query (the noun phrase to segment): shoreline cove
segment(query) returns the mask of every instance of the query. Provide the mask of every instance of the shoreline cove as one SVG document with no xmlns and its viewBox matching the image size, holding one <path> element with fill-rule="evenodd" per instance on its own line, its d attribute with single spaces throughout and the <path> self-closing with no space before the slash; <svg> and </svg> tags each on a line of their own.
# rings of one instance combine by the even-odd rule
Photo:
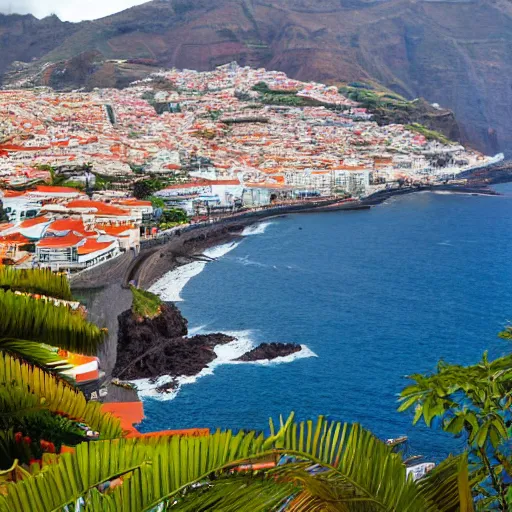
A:
<svg viewBox="0 0 512 512">
<path fill-rule="evenodd" d="M 184 301 L 179 294 L 191 279 L 198 275 L 205 269 L 207 264 L 214 262 L 218 259 L 226 255 L 237 247 L 242 243 L 243 237 L 263 234 L 269 226 L 274 223 L 271 221 L 262 221 L 255 224 L 245 227 L 240 235 L 240 240 L 235 240 L 219 244 L 206 249 L 201 254 L 211 261 L 194 261 L 190 263 L 186 263 L 171 270 L 166 273 L 155 282 L 147 291 L 157 294 L 163 301 L 180 302 Z"/>
<path fill-rule="evenodd" d="M 305 345 L 301 344 L 301 350 L 288 356 L 280 356 L 270 360 L 266 359 L 257 361 L 237 361 L 237 359 L 265 342 L 255 342 L 252 335 L 254 331 L 250 330 L 238 331 L 221 330 L 223 334 L 234 337 L 235 340 L 224 345 L 218 345 L 213 349 L 217 357 L 195 376 L 182 376 L 175 378 L 168 375 L 161 376 L 157 379 L 143 379 L 129 380 L 130 383 L 136 386 L 138 395 L 142 400 L 149 398 L 164 401 L 172 400 L 176 397 L 184 385 L 196 383 L 199 378 L 214 374 L 215 368 L 221 365 L 231 364 L 236 365 L 254 364 L 265 366 L 290 363 L 296 360 L 318 356 Z M 182 265 L 168 272 L 152 285 L 148 291 L 157 294 L 163 301 L 178 303 L 183 301 L 181 293 L 190 280 L 199 275 L 210 264 L 214 263 L 238 247 L 243 241 L 243 237 L 260 235 L 265 233 L 266 229 L 273 224 L 272 220 L 267 220 L 245 227 L 240 236 L 241 240 L 224 243 L 217 245 L 205 250 L 202 254 L 212 261 L 196 261 Z M 212 334 L 207 325 L 190 327 L 188 337 L 195 335 Z M 167 392 L 161 393 L 156 389 L 175 380 L 176 388 Z"/>
<path fill-rule="evenodd" d="M 510 206 L 511 185 L 498 187 L 498 200 L 452 194 L 409 194 L 398 197 L 370 213 L 289 215 L 277 221 L 261 236 L 245 238 L 238 248 L 194 278 L 182 294 L 184 314 L 198 331 L 249 330 L 256 341 L 281 340 L 304 344 L 318 356 L 291 364 L 265 365 L 225 364 L 213 368 L 214 379 L 196 379 L 193 386 L 182 386 L 176 400 L 144 400 L 147 419 L 139 427 L 146 432 L 169 426 L 223 428 L 235 422 L 245 428 L 265 428 L 268 418 L 294 410 L 302 420 L 322 412 L 337 420 L 358 422 L 382 438 L 408 435 L 411 449 L 438 462 L 460 448 L 458 441 L 421 425 L 413 427 L 411 416 L 397 412 L 396 396 L 407 383 L 406 375 L 434 371 L 439 359 L 463 365 L 477 362 L 486 349 L 492 357 L 507 349 L 496 336 L 506 323 L 512 308 L 512 297 L 502 283 L 511 274 L 503 237 L 512 220 Z M 418 279 L 419 271 L 428 272 L 429 280 Z M 241 259 L 253 261 L 259 265 L 243 265 Z M 459 326 L 472 324 L 471 331 Z"/>
</svg>

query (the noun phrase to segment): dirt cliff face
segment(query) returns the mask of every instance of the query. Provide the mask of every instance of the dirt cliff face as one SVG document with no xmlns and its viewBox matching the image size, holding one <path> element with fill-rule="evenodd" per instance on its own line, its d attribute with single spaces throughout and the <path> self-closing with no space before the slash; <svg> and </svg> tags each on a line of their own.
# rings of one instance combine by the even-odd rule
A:
<svg viewBox="0 0 512 512">
<path fill-rule="evenodd" d="M 56 28 L 50 37 L 39 36 L 36 20 L 20 22 L 17 17 L 15 25 L 31 24 L 29 42 L 22 42 L 23 49 L 16 49 L 16 30 L 3 28 L 2 55 L 0 62 L 0 74 L 10 61 L 43 57 L 52 61 L 72 58 L 85 50 L 98 50 L 108 59 L 143 58 L 162 66 L 207 70 L 233 60 L 240 64 L 282 70 L 299 79 L 332 82 L 373 79 L 410 98 L 421 97 L 453 110 L 461 126 L 463 140 L 489 153 L 508 148 L 512 153 L 512 132 L 509 128 L 512 111 L 512 51 L 512 4 L 505 0 L 391 0 L 377 2 L 358 0 L 281 0 L 275 3 L 263 0 L 156 0 L 100 20 Z M 48 25 L 57 21 L 45 22 L 40 34 L 48 34 Z M 27 50 L 32 43 L 38 50 Z M 0 27 L 7 25 L 5 18 Z"/>
</svg>

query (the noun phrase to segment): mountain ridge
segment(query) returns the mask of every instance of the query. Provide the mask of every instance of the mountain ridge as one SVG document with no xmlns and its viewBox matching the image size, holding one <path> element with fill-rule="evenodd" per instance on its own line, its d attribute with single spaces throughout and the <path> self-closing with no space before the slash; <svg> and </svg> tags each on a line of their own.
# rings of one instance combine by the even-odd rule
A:
<svg viewBox="0 0 512 512">
<path fill-rule="evenodd" d="M 383 2 L 364 2 L 356 0 L 282 0 L 278 5 L 262 0 L 220 0 L 213 5 L 205 0 L 155 0 L 98 20 L 72 24 L 45 19 L 38 22 L 26 20 L 18 28 L 18 40 L 25 27 L 30 30 L 30 44 L 8 52 L 8 57 L 0 58 L 0 74 L 15 60 L 46 62 L 65 61 L 87 50 L 99 51 L 106 59 L 144 59 L 158 66 L 205 70 L 235 60 L 240 64 L 282 70 L 294 78 L 332 83 L 360 80 L 374 80 L 409 99 L 423 97 L 453 110 L 461 126 L 462 140 L 489 154 L 505 149 L 512 153 L 512 132 L 509 127 L 512 116 L 512 53 L 508 49 L 512 43 L 512 6 L 503 0 L 422 1 L 412 0 L 390 0 Z M 0 38 L 2 45 L 17 40 L 0 17 Z M 59 35 L 44 38 L 49 29 Z M 39 48 L 31 48 L 38 45 L 38 37 L 45 43 Z"/>
</svg>

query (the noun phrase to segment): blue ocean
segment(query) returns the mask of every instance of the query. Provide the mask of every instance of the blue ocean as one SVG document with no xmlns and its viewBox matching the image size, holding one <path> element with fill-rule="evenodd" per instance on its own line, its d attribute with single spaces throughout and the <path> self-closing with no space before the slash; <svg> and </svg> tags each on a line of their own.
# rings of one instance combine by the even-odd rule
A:
<svg viewBox="0 0 512 512">
<path fill-rule="evenodd" d="M 493 358 L 510 351 L 510 346 L 496 335 L 512 318 L 512 184 L 496 186 L 503 196 L 497 197 L 420 193 L 395 198 L 368 211 L 340 212 L 293 215 L 272 220 L 253 230 L 254 236 L 246 236 L 231 250 L 190 279 L 180 293 L 182 301 L 178 304 L 193 331 L 220 332 L 243 331 L 253 344 L 275 341 L 301 343 L 316 355 L 277 364 L 228 364 L 216 366 L 212 373 L 184 386 L 172 401 L 146 399 L 143 431 L 172 428 L 208 427 L 266 429 L 269 417 L 294 411 L 300 420 L 323 414 L 333 419 L 360 423 L 382 438 L 408 435 L 411 451 L 436 461 L 460 449 L 462 441 L 423 426 L 412 427 L 412 413 L 397 413 L 397 395 L 408 382 L 407 374 L 434 371 L 439 359 L 462 364 L 476 363 L 487 349 Z"/>
</svg>

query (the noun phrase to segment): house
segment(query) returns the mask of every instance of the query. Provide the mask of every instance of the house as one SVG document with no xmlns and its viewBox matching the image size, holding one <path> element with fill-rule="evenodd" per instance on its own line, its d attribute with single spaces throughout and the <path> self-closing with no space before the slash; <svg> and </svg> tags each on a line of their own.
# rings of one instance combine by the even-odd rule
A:
<svg viewBox="0 0 512 512">
<path fill-rule="evenodd" d="M 234 205 L 237 200 L 241 200 L 243 191 L 243 187 L 238 179 L 228 180 L 207 180 L 203 179 L 187 183 L 179 184 L 170 186 L 156 193 L 155 195 L 164 199 L 176 198 L 182 196 L 189 196 L 199 195 L 198 200 L 203 202 L 216 203 L 220 206 L 228 207 Z"/>
<path fill-rule="evenodd" d="M 47 236 L 41 239 L 36 245 L 36 260 L 41 267 L 48 267 L 57 270 L 63 269 L 76 270 L 84 269 L 104 262 L 117 256 L 120 251 L 120 245 L 117 238 L 102 235 L 94 237 L 85 237 L 74 231 L 69 231 L 65 236 Z"/>
<path fill-rule="evenodd" d="M 26 193 L 9 190 L 0 190 L 0 198 L 4 209 L 10 221 L 15 223 L 20 222 L 26 219 L 30 219 L 37 216 L 41 209 L 42 205 L 42 201 L 35 198 L 28 197 Z"/>
<path fill-rule="evenodd" d="M 353 195 L 364 195 L 370 184 L 372 172 L 362 166 L 347 166 L 345 167 L 340 167 L 334 170 L 334 183 L 336 190 L 342 190 Z"/>
<path fill-rule="evenodd" d="M 25 193 L 26 197 L 31 199 L 44 200 L 69 200 L 81 197 L 86 197 L 84 193 L 79 190 L 69 187 L 40 186 L 36 186 L 34 190 L 30 190 Z"/>
<path fill-rule="evenodd" d="M 19 233 L 13 233 L 4 236 L 0 236 L 0 264 L 8 261 L 17 263 L 27 257 L 28 253 L 23 248 L 31 241 Z"/>
<path fill-rule="evenodd" d="M 151 201 L 138 200 L 134 198 L 129 198 L 125 199 L 119 199 L 114 201 L 114 204 L 118 205 L 121 208 L 127 210 L 139 221 L 144 221 L 151 220 L 154 210 Z"/>
</svg>

